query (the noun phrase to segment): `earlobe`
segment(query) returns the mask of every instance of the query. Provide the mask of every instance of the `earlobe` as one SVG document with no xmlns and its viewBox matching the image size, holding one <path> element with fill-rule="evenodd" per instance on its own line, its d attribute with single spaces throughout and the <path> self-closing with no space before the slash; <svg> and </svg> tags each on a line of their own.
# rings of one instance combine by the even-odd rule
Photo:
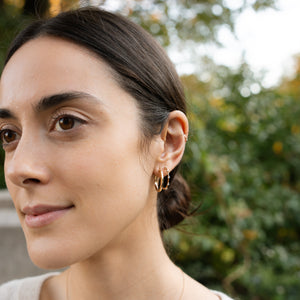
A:
<svg viewBox="0 0 300 300">
<path fill-rule="evenodd" d="M 186 115 L 182 112 L 177 110 L 171 112 L 165 125 L 161 133 L 160 137 L 164 144 L 163 152 L 162 152 L 157 161 L 157 173 L 161 169 L 165 167 L 171 171 L 178 165 L 182 157 L 184 152 L 188 134 L 188 121 Z"/>
</svg>

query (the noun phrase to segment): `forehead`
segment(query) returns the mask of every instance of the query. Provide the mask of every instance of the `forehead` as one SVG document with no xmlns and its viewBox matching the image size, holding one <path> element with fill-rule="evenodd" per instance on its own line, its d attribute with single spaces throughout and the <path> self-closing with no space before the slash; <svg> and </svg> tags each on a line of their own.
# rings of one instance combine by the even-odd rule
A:
<svg viewBox="0 0 300 300">
<path fill-rule="evenodd" d="M 10 101 L 16 101 L 21 95 L 23 99 L 36 99 L 41 97 L 46 94 L 52 94 L 66 89 L 77 90 L 81 90 L 92 93 L 99 89 L 99 83 L 107 84 L 116 86 L 117 84 L 113 79 L 112 73 L 107 65 L 98 58 L 83 47 L 62 39 L 50 37 L 40 37 L 24 44 L 11 58 L 5 67 L 2 74 L 0 82 L 0 100 L 2 104 L 4 100 L 8 105 Z"/>
</svg>

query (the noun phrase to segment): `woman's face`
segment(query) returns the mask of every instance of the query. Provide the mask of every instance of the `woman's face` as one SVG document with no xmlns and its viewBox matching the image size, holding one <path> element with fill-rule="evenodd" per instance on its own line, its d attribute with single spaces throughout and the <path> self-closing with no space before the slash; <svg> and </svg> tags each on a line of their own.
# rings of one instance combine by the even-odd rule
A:
<svg viewBox="0 0 300 300">
<path fill-rule="evenodd" d="M 155 141 L 151 143 L 146 158 L 139 146 L 141 135 L 139 124 L 139 114 L 134 99 L 122 90 L 114 80 L 107 65 L 81 47 L 59 39 L 47 37 L 42 37 L 28 42 L 15 53 L 4 69 L 0 83 L 0 126 L 5 153 L 5 179 L 25 233 L 29 253 L 33 261 L 42 268 L 58 268 L 87 258 L 113 244 L 121 243 L 119 237 L 125 230 L 135 230 L 135 226 L 149 207 L 155 207 L 155 192 L 152 186 L 152 176 L 155 165 L 156 146 Z"/>
</svg>

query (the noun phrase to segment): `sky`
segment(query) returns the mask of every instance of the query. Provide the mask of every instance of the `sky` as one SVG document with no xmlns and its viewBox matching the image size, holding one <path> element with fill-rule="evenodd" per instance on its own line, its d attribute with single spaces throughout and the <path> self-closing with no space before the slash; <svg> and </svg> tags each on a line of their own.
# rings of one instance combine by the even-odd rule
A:
<svg viewBox="0 0 300 300">
<path fill-rule="evenodd" d="M 292 77 L 294 66 L 294 56 L 300 53 L 300 0 L 278 0 L 277 3 L 278 10 L 268 9 L 258 12 L 249 9 L 243 12 L 236 20 L 235 37 L 225 25 L 219 30 L 219 39 L 225 47 L 219 48 L 209 45 L 197 45 L 195 50 L 199 56 L 209 54 L 213 58 L 216 63 L 225 65 L 233 68 L 238 66 L 244 58 L 251 68 L 258 77 L 263 71 L 264 75 L 262 85 L 266 87 L 270 87 L 276 85 L 283 76 L 288 77 Z M 168 52 L 177 69 L 180 74 L 191 73 L 195 72 L 199 64 L 195 59 L 194 53 L 190 51 L 195 45 L 186 44 L 185 49 L 179 48 L 175 41 L 172 41 L 173 47 L 168 48 Z M 226 6 L 233 9 L 240 8 L 243 4 L 244 0 L 223 0 Z M 108 0 L 108 8 L 113 10 L 119 2 L 118 0 Z M 248 3 L 255 2 L 255 0 L 246 0 Z"/>
<path fill-rule="evenodd" d="M 295 56 L 300 54 L 300 0 L 279 0 L 277 6 L 278 10 L 268 9 L 258 12 L 251 9 L 246 10 L 236 19 L 235 28 L 235 35 L 224 25 L 219 31 L 219 39 L 224 47 L 220 48 L 216 46 L 197 44 L 195 52 L 199 55 L 209 55 L 216 63 L 235 68 L 244 60 L 249 64 L 255 75 L 260 78 L 260 74 L 264 74 L 261 84 L 265 87 L 271 87 L 277 85 L 282 77 L 292 77 L 295 64 Z M 169 50 L 169 54 L 177 69 L 180 74 L 187 74 L 199 71 L 201 76 L 201 66 L 199 69 L 199 62 L 195 60 L 195 55 L 189 50 L 196 45 L 186 45 L 185 49 L 178 51 L 178 47 L 175 42 L 173 46 Z M 241 6 L 244 0 L 223 0 L 229 8 L 237 8 Z M 250 2 L 255 0 L 246 0 Z"/>
<path fill-rule="evenodd" d="M 276 84 L 282 76 L 291 76 L 294 69 L 294 62 L 293 57 L 300 54 L 300 0 L 280 0 L 278 3 L 279 10 L 268 9 L 258 13 L 251 10 L 246 11 L 237 19 L 236 26 L 236 32 L 237 40 L 233 38 L 226 29 L 220 31 L 220 38 L 226 47 L 215 51 L 214 58 L 217 62 L 230 66 L 234 66 L 238 64 L 243 54 L 245 59 L 257 74 L 263 70 L 266 72 L 264 82 L 264 86 L 271 86 Z M 237 0 L 230 0 L 236 2 Z"/>
</svg>

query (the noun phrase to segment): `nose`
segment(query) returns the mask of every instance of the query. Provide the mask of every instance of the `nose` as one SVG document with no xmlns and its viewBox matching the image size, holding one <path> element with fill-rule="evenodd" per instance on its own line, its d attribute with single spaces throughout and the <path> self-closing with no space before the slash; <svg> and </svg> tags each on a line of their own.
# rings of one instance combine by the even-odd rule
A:
<svg viewBox="0 0 300 300">
<path fill-rule="evenodd" d="M 43 146 L 32 139 L 26 139 L 22 137 L 19 141 L 17 147 L 12 153 L 8 153 L 5 158 L 5 175 L 6 181 L 9 181 L 15 185 L 26 188 L 35 185 L 40 184 L 44 184 L 48 183 L 50 176 L 45 157 L 43 154 Z"/>
</svg>

